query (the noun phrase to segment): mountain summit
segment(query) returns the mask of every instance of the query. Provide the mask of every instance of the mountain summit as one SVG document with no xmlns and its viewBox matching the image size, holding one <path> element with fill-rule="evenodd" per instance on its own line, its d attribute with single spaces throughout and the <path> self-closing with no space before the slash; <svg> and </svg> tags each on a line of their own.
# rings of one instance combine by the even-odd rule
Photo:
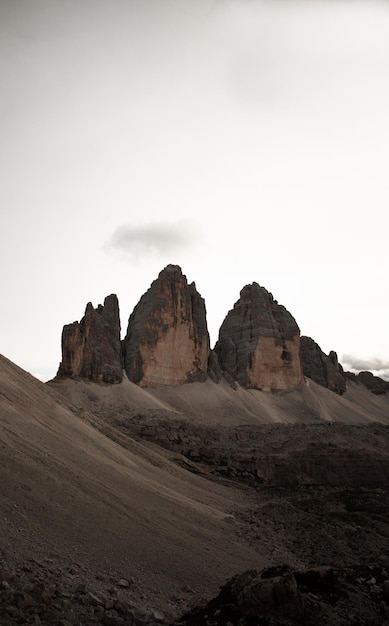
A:
<svg viewBox="0 0 389 626">
<path fill-rule="evenodd" d="M 210 349 L 204 300 L 198 292 L 194 283 L 189 284 L 178 265 L 168 265 L 159 275 L 139 301 L 129 319 L 126 337 L 123 342 L 124 367 L 129 380 L 145 387 L 154 387 L 206 380 L 208 359 Z"/>
<path fill-rule="evenodd" d="M 243 387 L 256 388 L 276 391 L 297 389 L 303 382 L 303 377 L 299 354 L 300 332 L 298 325 L 290 313 L 274 299 L 272 295 L 265 288 L 254 283 L 244 287 L 240 293 L 240 298 L 226 317 L 220 329 L 219 336 L 215 349 L 221 368 Z"/>
</svg>

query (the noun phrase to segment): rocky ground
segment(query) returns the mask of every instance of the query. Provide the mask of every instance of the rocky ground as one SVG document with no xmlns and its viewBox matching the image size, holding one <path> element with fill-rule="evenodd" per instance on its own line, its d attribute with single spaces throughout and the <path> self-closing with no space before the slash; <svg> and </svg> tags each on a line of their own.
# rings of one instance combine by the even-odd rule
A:
<svg viewBox="0 0 389 626">
<path fill-rule="evenodd" d="M 117 389 L 124 397 L 116 402 L 111 387 L 86 385 L 85 391 L 93 396 L 93 407 L 48 388 L 10 363 L 0 360 L 1 383 L 0 404 L 0 625 L 23 624 L 65 626 L 85 626 L 89 624 L 186 625 L 294 626 L 315 624 L 373 626 L 388 624 L 389 466 L 389 427 L 370 420 L 369 403 L 363 406 L 365 423 L 330 423 L 305 414 L 303 423 L 243 423 L 236 417 L 237 406 L 232 404 L 228 422 L 220 422 L 222 415 L 207 409 L 209 420 L 196 421 L 194 415 L 165 409 L 151 397 L 149 408 L 139 410 L 124 396 L 129 385 Z M 279 418 L 279 397 L 261 395 L 261 401 Z M 294 416 L 299 417 L 302 404 L 296 404 Z M 342 416 L 352 415 L 342 403 Z M 378 416 L 381 420 L 385 408 L 381 402 Z"/>
<path fill-rule="evenodd" d="M 382 565 L 338 569 L 327 567 L 298 571 L 294 571 L 286 566 L 265 569 L 259 572 L 252 570 L 236 576 L 222 587 L 218 596 L 203 606 L 191 610 L 175 623 L 178 626 L 315 626 L 319 625 L 344 626 L 351 624 L 361 626 L 386 626 L 389 622 L 389 580 L 387 568 Z"/>
<path fill-rule="evenodd" d="M 22 624 L 68 626 L 90 625 L 94 624 L 140 626 L 168 623 L 171 619 L 156 609 L 149 609 L 134 590 L 137 584 L 134 580 L 111 578 L 87 571 L 75 563 L 72 567 L 59 566 L 56 560 L 46 557 L 40 559 L 29 559 L 17 565 L 3 553 L 0 559 L 0 624 L 5 625 Z"/>
<path fill-rule="evenodd" d="M 118 626 L 156 626 L 161 624 L 179 626 L 316 626 L 320 624 L 332 626 L 389 626 L 389 559 L 384 554 L 375 564 L 367 563 L 342 568 L 329 566 L 295 569 L 286 564 L 241 573 L 225 583 L 216 597 L 197 604 L 177 617 L 179 610 L 178 598 L 175 617 L 149 607 L 134 590 L 136 582 L 132 580 L 111 578 L 86 572 L 76 564 L 70 568 L 58 566 L 52 558 L 26 559 L 25 563 L 14 566 L 4 553 L 0 559 L 0 625 L 9 626 L 20 624 L 66 626 L 85 626 L 94 624 Z"/>
<path fill-rule="evenodd" d="M 297 567 L 328 565 L 340 567 L 378 561 L 386 556 L 389 542 L 389 427 L 377 424 L 354 426 L 339 424 L 244 426 L 233 428 L 208 427 L 181 420 L 158 419 L 151 410 L 150 415 L 146 414 L 115 418 L 113 427 L 104 422 L 99 425 L 111 437 L 121 436 L 121 445 L 126 446 L 126 436 L 148 442 L 150 446 L 165 449 L 169 459 L 192 473 L 205 477 L 212 483 L 236 484 L 245 494 L 246 504 L 244 508 L 231 509 L 230 526 L 232 535 L 266 555 L 266 560 L 274 565 L 285 563 Z"/>
<path fill-rule="evenodd" d="M 383 425 L 349 426 L 338 424 L 248 426 L 233 428 L 214 428 L 157 416 L 152 412 L 135 413 L 100 422 L 94 418 L 94 425 L 125 448 L 127 439 L 137 439 L 165 451 L 167 458 L 190 472 L 207 478 L 211 483 L 234 483 L 246 493 L 248 507 L 231 510 L 230 525 L 231 536 L 265 555 L 270 567 L 260 571 L 240 572 L 222 587 L 218 596 L 202 603 L 188 588 L 188 594 L 178 599 L 170 614 L 146 608 L 131 582 L 83 576 L 77 570 L 61 571 L 45 563 L 28 563 L 14 571 L 3 572 L 1 598 L 3 614 L 7 615 L 7 623 L 57 624 L 64 626 L 79 624 L 154 624 L 268 626 L 292 626 L 317 624 L 375 626 L 389 624 L 389 518 L 388 461 L 387 457 L 389 429 Z M 196 606 L 185 613 L 185 602 Z"/>
</svg>

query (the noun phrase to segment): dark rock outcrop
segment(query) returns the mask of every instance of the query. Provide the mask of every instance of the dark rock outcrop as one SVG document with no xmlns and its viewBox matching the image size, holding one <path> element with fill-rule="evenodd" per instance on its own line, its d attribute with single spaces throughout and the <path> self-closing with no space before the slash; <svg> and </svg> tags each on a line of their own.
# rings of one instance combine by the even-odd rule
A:
<svg viewBox="0 0 389 626">
<path fill-rule="evenodd" d="M 389 390 L 389 382 L 377 376 L 375 376 L 369 371 L 361 371 L 357 376 L 357 381 L 361 383 L 375 395 L 381 395 L 386 394 Z"/>
<path fill-rule="evenodd" d="M 57 378 L 85 378 L 95 382 L 112 383 L 118 383 L 122 381 L 123 375 L 120 334 L 120 324 L 118 298 L 114 293 L 104 299 L 104 305 L 99 305 L 95 310 L 91 303 L 87 304 L 84 316 L 81 321 L 64 326 L 62 334 L 62 359 L 57 374 Z"/>
<path fill-rule="evenodd" d="M 135 410 L 132 416 L 127 408 L 121 418 L 116 414 L 115 421 L 136 439 L 149 441 L 185 458 L 193 472 L 200 473 L 206 468 L 207 475 L 211 474 L 257 487 L 278 487 L 283 489 L 315 486 L 313 487 L 360 489 L 386 488 L 389 483 L 389 431 L 386 426 L 377 424 L 373 426 L 340 424 L 316 421 L 312 418 L 305 424 L 242 425 L 235 427 L 225 427 L 221 430 L 218 426 L 192 423 L 175 416 L 174 422 L 166 412 L 163 417 L 160 411 L 147 414 L 144 410 L 140 421 Z"/>
<path fill-rule="evenodd" d="M 236 576 L 221 587 L 219 595 L 202 607 L 194 608 L 175 622 L 175 626 L 210 626 L 216 624 L 244 626 L 258 625 L 265 626 L 315 626 L 319 624 L 330 624 L 334 626 L 347 626 L 351 624 L 370 625 L 385 624 L 389 616 L 389 598 L 387 590 L 386 570 L 380 565 L 358 566 L 345 568 L 319 567 L 298 571 L 285 565 L 266 568 L 262 571 L 250 570 Z"/>
<path fill-rule="evenodd" d="M 295 320 L 285 307 L 281 306 L 265 288 L 255 283 L 244 287 L 240 293 L 240 298 L 226 317 L 219 331 L 219 338 L 215 350 L 222 370 L 244 387 L 276 391 L 281 390 L 290 391 L 302 385 L 303 378 L 299 354 L 300 331 Z"/>
<path fill-rule="evenodd" d="M 332 351 L 328 356 L 325 354 L 314 340 L 309 337 L 303 336 L 300 339 L 300 358 L 304 375 L 320 385 L 326 387 L 337 394 L 342 395 L 346 390 L 346 378 L 341 367 L 338 362 L 336 352 Z"/>
<path fill-rule="evenodd" d="M 345 372 L 346 377 L 354 382 L 362 384 L 374 394 L 377 395 L 383 395 L 389 392 L 389 382 L 379 377 L 374 375 L 369 371 L 362 371 L 357 374 L 350 372 Z"/>
<path fill-rule="evenodd" d="M 207 328 L 205 304 L 203 299 L 197 291 L 194 282 L 188 285 L 186 277 L 182 273 L 181 268 L 175 265 L 168 265 L 159 275 L 139 301 L 129 319 L 127 333 L 123 343 L 124 366 L 129 380 L 144 387 L 153 387 L 182 384 L 188 382 L 201 381 L 206 378 L 209 353 L 209 336 Z"/>
</svg>

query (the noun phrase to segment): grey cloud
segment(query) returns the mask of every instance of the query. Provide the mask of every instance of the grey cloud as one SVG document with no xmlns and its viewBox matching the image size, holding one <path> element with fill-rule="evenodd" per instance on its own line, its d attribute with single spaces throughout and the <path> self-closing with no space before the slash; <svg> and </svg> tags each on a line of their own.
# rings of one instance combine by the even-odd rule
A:
<svg viewBox="0 0 389 626">
<path fill-rule="evenodd" d="M 384 379 L 389 379 L 389 361 L 385 361 L 379 358 L 359 358 L 352 355 L 344 354 L 342 360 L 342 364 L 345 369 L 357 372 L 364 371 L 370 371 Z"/>
<path fill-rule="evenodd" d="M 116 251 L 122 254 L 131 261 L 137 262 L 142 258 L 146 256 L 164 256 L 164 255 L 188 251 L 196 246 L 200 238 L 200 231 L 197 224 L 188 220 L 180 220 L 173 222 L 154 222 L 142 225 L 137 225 L 129 223 L 119 226 L 114 232 L 105 246 L 107 250 Z"/>
</svg>

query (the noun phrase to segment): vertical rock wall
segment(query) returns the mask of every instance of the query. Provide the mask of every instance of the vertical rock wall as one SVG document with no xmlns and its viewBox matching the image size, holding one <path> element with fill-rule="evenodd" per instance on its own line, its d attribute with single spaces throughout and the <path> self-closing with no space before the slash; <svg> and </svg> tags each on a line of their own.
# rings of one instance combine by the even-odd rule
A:
<svg viewBox="0 0 389 626">
<path fill-rule="evenodd" d="M 64 326 L 62 334 L 62 358 L 57 375 L 60 378 L 69 377 L 78 378 L 85 378 L 95 382 L 118 383 L 122 381 L 123 375 L 120 334 L 120 325 L 119 308 L 117 296 L 113 294 L 105 298 L 104 304 L 94 309 L 91 303 L 87 305 L 84 316 L 80 321 Z"/>
<path fill-rule="evenodd" d="M 140 300 L 129 319 L 127 333 L 123 343 L 124 366 L 129 379 L 143 387 L 156 387 L 205 380 L 209 353 L 209 336 L 207 328 L 205 305 L 204 300 L 197 291 L 194 282 L 189 285 L 179 266 L 169 264 L 160 274 Z"/>
<path fill-rule="evenodd" d="M 292 390 L 302 385 L 303 378 L 299 354 L 300 332 L 295 320 L 285 308 L 277 303 L 265 288 L 254 283 L 244 287 L 240 294 L 240 298 L 226 317 L 220 329 L 219 336 L 215 349 L 221 368 L 243 387 L 267 390 Z"/>
<path fill-rule="evenodd" d="M 321 385 L 328 388 L 341 396 L 346 390 L 346 379 L 340 366 L 335 352 L 332 350 L 328 356 L 324 353 L 316 342 L 309 337 L 302 336 L 300 343 L 300 356 L 304 375 Z"/>
</svg>

